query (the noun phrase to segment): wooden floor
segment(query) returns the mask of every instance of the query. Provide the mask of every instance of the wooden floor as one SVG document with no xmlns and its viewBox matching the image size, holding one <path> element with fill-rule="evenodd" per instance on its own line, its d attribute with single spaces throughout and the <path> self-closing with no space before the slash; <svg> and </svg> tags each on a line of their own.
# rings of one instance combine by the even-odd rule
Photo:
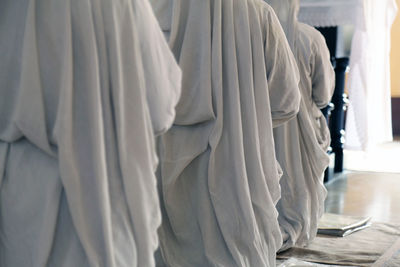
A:
<svg viewBox="0 0 400 267">
<path fill-rule="evenodd" d="M 400 174 L 365 172 L 350 172 L 348 171 L 336 176 L 332 181 L 327 184 L 328 194 L 325 207 L 327 212 L 350 215 L 363 216 L 371 216 L 373 221 L 400 223 Z"/>
</svg>

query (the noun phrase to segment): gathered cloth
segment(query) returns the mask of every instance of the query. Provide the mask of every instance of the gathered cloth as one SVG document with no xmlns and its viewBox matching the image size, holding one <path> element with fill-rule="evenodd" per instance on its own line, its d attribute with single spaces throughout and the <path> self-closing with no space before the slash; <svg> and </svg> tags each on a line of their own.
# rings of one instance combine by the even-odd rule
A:
<svg viewBox="0 0 400 267">
<path fill-rule="evenodd" d="M 285 259 L 294 258 L 305 261 L 330 265 L 365 267 L 400 266 L 400 224 L 377 222 L 372 222 L 371 226 L 359 231 L 353 233 L 344 237 L 339 237 L 324 235 L 318 235 L 307 247 L 295 247 L 277 255 L 277 259 Z"/>
<path fill-rule="evenodd" d="M 304 246 L 314 238 L 317 232 L 317 224 L 324 211 L 324 201 L 326 197 L 326 190 L 323 184 L 323 174 L 329 163 L 329 157 L 326 152 L 330 143 L 330 136 L 326 121 L 320 109 L 328 105 L 333 93 L 335 83 L 334 72 L 330 60 L 329 52 L 325 41 L 322 35 L 312 27 L 297 21 L 297 14 L 299 10 L 299 0 L 265 0 L 275 11 L 282 25 L 297 62 L 300 75 L 300 90 L 302 98 L 299 111 L 296 118 L 281 126 L 274 129 L 274 134 L 277 158 L 283 170 L 283 175 L 280 181 L 282 195 L 277 207 L 279 214 L 279 222 L 282 230 L 283 240 L 282 251 L 295 245 Z"/>
<path fill-rule="evenodd" d="M 161 220 L 155 173 L 157 160 L 153 133 L 162 133 L 172 124 L 175 114 L 174 108 L 179 98 L 181 73 L 160 29 L 149 3 L 141 0 L 123 1 L 94 0 L 64 1 L 42 0 L 0 1 L 0 96 L 0 266 L 55 266 L 59 267 L 81 266 L 116 266 L 154 266 L 153 254 L 158 246 L 157 230 Z M 151 71 L 151 76 L 145 74 Z"/>
<path fill-rule="evenodd" d="M 159 139 L 160 167 L 159 171 L 161 203 L 163 215 L 162 225 L 159 231 L 162 256 L 167 266 L 181 267 L 200 266 L 275 266 L 275 255 L 282 243 L 275 205 L 280 197 L 279 178 L 281 173 L 275 157 L 272 128 L 282 124 L 295 116 L 298 111 L 300 98 L 298 72 L 294 58 L 278 20 L 270 7 L 262 1 L 256 0 L 180 0 L 166 1 L 153 0 L 152 4 L 157 17 L 173 52 L 183 72 L 182 96 L 176 110 L 177 114 L 173 127 Z"/>
</svg>

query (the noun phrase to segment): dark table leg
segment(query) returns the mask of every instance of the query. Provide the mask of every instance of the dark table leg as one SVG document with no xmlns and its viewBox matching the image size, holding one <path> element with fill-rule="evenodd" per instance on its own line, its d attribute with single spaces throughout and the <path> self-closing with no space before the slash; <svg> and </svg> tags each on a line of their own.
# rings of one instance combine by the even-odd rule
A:
<svg viewBox="0 0 400 267">
<path fill-rule="evenodd" d="M 349 62 L 349 58 L 337 58 L 336 61 L 335 74 L 336 72 L 336 85 L 332 101 L 335 107 L 331 114 L 330 121 L 331 143 L 332 151 L 335 155 L 335 161 L 334 172 L 343 172 L 343 149 L 345 140 L 344 137 L 345 133 L 344 128 L 344 120 L 347 98 L 348 97 L 344 94 L 345 80 L 345 75 Z"/>
<path fill-rule="evenodd" d="M 345 81 L 345 75 L 349 62 L 349 58 L 336 58 L 336 47 L 338 38 L 337 37 L 338 31 L 337 27 L 324 27 L 322 28 L 317 28 L 322 34 L 325 37 L 331 56 L 332 63 L 335 69 L 336 77 L 336 84 L 334 94 L 331 102 L 335 106 L 328 117 L 327 110 L 322 110 L 329 119 L 328 120 L 331 136 L 331 153 L 334 153 L 335 159 L 334 172 L 343 172 L 343 159 L 344 133 L 344 125 L 347 97 L 344 93 Z M 329 180 L 329 169 L 325 173 L 325 182 Z"/>
</svg>

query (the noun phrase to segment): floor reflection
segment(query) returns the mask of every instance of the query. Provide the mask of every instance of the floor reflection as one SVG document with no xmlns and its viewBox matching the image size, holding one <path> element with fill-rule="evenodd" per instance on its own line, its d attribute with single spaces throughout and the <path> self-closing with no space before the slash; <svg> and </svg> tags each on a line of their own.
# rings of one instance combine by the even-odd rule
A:
<svg viewBox="0 0 400 267">
<path fill-rule="evenodd" d="M 363 216 L 371 216 L 373 221 L 390 222 L 395 222 L 400 223 L 400 174 L 365 172 L 345 172 L 331 182 L 327 184 L 328 194 L 325 207 L 327 212 L 350 215 Z"/>
</svg>

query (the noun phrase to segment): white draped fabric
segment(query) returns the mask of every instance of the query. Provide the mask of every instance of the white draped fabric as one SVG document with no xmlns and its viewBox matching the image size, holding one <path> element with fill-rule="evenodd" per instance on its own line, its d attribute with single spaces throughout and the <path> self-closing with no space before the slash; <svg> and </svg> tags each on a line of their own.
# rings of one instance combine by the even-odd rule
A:
<svg viewBox="0 0 400 267">
<path fill-rule="evenodd" d="M 378 144 L 392 140 L 390 85 L 390 30 L 397 12 L 396 0 L 384 0 L 380 1 L 372 0 L 301 0 L 299 19 L 304 22 L 313 26 L 319 26 L 323 27 L 353 24 L 355 28 L 352 44 L 350 60 L 350 70 L 346 85 L 349 93 L 350 105 L 348 109 L 346 123 L 346 142 L 345 146 L 347 149 L 366 150 Z"/>
<path fill-rule="evenodd" d="M 350 105 L 347 113 L 346 130 L 346 148 L 351 149 L 359 149 L 366 150 L 382 142 L 392 141 L 392 133 L 390 83 L 390 37 L 391 27 L 397 12 L 396 0 L 384 0 L 380 1 L 368 0 L 364 0 L 364 11 L 362 15 L 365 22 L 365 28 L 356 26 L 352 44 L 352 52 L 350 62 L 350 71 L 347 86 L 349 93 Z"/>
<path fill-rule="evenodd" d="M 261 0 L 153 0 L 154 10 L 183 72 L 182 97 L 177 107 L 177 116 L 173 126 L 160 140 L 160 189 L 163 220 L 159 233 L 162 254 L 167 266 L 182 267 L 233 266 L 275 266 L 275 253 L 281 246 L 282 242 L 275 205 L 280 197 L 279 177 L 280 171 L 276 161 L 272 129 L 294 117 L 298 111 L 300 98 L 297 67 L 283 32 L 272 9 Z"/>
<path fill-rule="evenodd" d="M 6 0 L 0 3 L 0 145 L 0 266 L 22 266 L 26 267 L 115 266 L 154 266 L 153 254 L 158 245 L 157 228 L 161 221 L 154 171 L 157 163 L 154 141 L 154 132 L 161 133 L 169 127 L 175 115 L 174 108 L 180 93 L 180 71 L 159 27 L 149 4 L 145 1 L 100 1 L 82 0 L 76 1 L 30 0 L 20 1 Z M 143 72 L 151 72 L 151 78 Z"/>
<path fill-rule="evenodd" d="M 277 157 L 283 171 L 283 175 L 280 181 L 282 195 L 277 207 L 279 214 L 279 221 L 283 235 L 283 245 L 281 250 L 285 250 L 295 245 L 300 246 L 306 245 L 316 236 L 317 228 L 317 223 L 324 211 L 324 202 L 326 195 L 326 190 L 323 184 L 323 174 L 329 163 L 329 157 L 327 153 L 327 149 L 330 143 L 330 136 L 326 121 L 320 109 L 328 105 L 333 93 L 335 82 L 334 72 L 330 60 L 330 55 L 325 40 L 321 34 L 311 26 L 298 22 L 297 17 L 299 6 L 299 0 L 265 0 L 275 10 L 285 32 L 297 61 L 300 75 L 300 90 L 302 98 L 299 112 L 296 118 L 279 127 L 274 129 L 274 134 Z"/>
</svg>

